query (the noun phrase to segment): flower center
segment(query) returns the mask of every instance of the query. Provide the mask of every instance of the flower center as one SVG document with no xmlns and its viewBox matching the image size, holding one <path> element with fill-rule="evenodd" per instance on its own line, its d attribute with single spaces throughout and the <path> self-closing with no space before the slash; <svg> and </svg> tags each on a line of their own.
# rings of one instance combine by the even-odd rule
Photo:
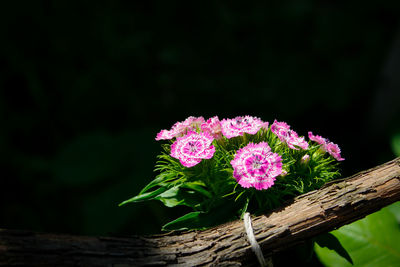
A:
<svg viewBox="0 0 400 267">
<path fill-rule="evenodd" d="M 241 128 L 249 125 L 251 123 L 249 123 L 247 118 L 243 119 L 242 118 L 240 119 L 235 119 L 233 124 L 233 122 L 231 122 L 231 126 Z"/>
<path fill-rule="evenodd" d="M 264 162 L 261 159 L 257 154 L 253 160 L 252 164 L 252 168 L 255 169 L 260 169 Z"/>
<path fill-rule="evenodd" d="M 197 150 L 196 141 L 192 141 L 188 142 L 189 147 L 189 151 L 192 152 L 196 152 Z"/>
</svg>

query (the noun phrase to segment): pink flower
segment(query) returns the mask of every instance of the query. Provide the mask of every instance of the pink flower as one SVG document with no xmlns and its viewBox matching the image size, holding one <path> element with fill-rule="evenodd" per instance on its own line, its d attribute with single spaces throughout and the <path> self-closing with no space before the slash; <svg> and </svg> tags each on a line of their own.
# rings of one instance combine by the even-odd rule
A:
<svg viewBox="0 0 400 267">
<path fill-rule="evenodd" d="M 155 140 L 159 141 L 157 140 L 167 140 L 171 139 L 175 137 L 175 132 L 171 130 L 161 130 L 157 135 L 155 139 Z"/>
<path fill-rule="evenodd" d="M 267 122 L 263 122 L 261 126 L 261 128 L 267 131 L 269 127 L 269 123 Z"/>
<path fill-rule="evenodd" d="M 251 143 L 244 147 L 238 150 L 233 160 L 231 161 L 234 171 L 233 175 L 240 185 L 245 188 L 253 187 L 259 190 L 270 188 L 274 183 L 276 177 L 282 174 L 282 159 L 277 153 L 273 153 L 266 142 L 262 142 L 257 144 Z"/>
<path fill-rule="evenodd" d="M 338 145 L 331 142 L 330 142 L 325 145 L 324 144 L 324 149 L 332 156 L 337 160 L 339 161 L 343 161 L 345 159 L 340 156 L 341 151 Z"/>
<path fill-rule="evenodd" d="M 172 126 L 171 130 L 161 130 L 157 135 L 155 139 L 156 140 L 168 140 L 177 137 L 185 135 L 188 131 L 192 130 L 196 130 L 199 129 L 201 124 L 205 122 L 204 118 L 202 117 L 197 117 L 189 116 L 185 121 L 176 123 Z"/>
<path fill-rule="evenodd" d="M 301 163 L 303 164 L 307 164 L 310 160 L 310 156 L 307 154 L 305 155 L 301 158 Z"/>
<path fill-rule="evenodd" d="M 215 151 L 215 147 L 211 144 L 214 138 L 207 133 L 197 133 L 194 131 L 189 131 L 185 136 L 181 137 L 177 137 L 177 139 L 171 146 L 171 156 L 178 159 L 184 167 L 191 167 L 196 165 L 201 162 L 202 159 L 209 159 L 213 157 Z"/>
<path fill-rule="evenodd" d="M 312 132 L 308 132 L 309 138 L 311 140 L 316 142 L 321 145 L 321 148 L 322 150 L 327 152 L 337 160 L 339 161 L 343 161 L 345 159 L 340 156 L 341 151 L 338 145 L 334 143 L 330 142 L 325 138 L 322 137 L 318 135 L 313 135 Z"/>
<path fill-rule="evenodd" d="M 277 135 L 280 140 L 285 143 L 291 148 L 296 150 L 300 149 L 297 147 L 299 147 L 305 150 L 308 149 L 308 142 L 304 141 L 304 137 L 299 137 L 297 133 L 295 131 L 291 130 L 289 125 L 287 123 L 283 122 L 279 122 L 275 120 L 273 124 L 271 126 L 271 131 L 276 135 Z"/>
<path fill-rule="evenodd" d="M 203 117 L 202 116 L 198 117 L 189 116 L 182 124 L 185 125 L 188 129 L 197 130 L 195 129 L 200 128 L 203 123 L 205 123 L 205 121 Z"/>
<path fill-rule="evenodd" d="M 309 144 L 304 139 L 304 137 L 298 137 L 298 135 L 295 131 L 291 130 L 290 130 L 288 135 L 286 139 L 285 140 L 288 146 L 293 149 L 298 150 L 300 150 L 296 147 L 299 147 L 303 149 L 304 150 L 308 149 Z"/>
<path fill-rule="evenodd" d="M 221 122 L 222 132 L 225 137 L 229 139 L 235 137 L 243 135 L 244 133 L 255 134 L 257 133 L 264 124 L 264 122 L 260 119 L 256 117 L 248 116 L 239 116 L 233 119 L 223 119 Z"/>
<path fill-rule="evenodd" d="M 271 130 L 274 134 L 278 136 L 279 139 L 283 142 L 285 142 L 287 137 L 288 137 L 290 129 L 290 127 L 287 123 L 283 122 L 279 122 L 276 120 L 274 120 L 274 122 L 271 126 Z"/>
<path fill-rule="evenodd" d="M 216 139 L 218 139 L 222 137 L 222 131 L 221 124 L 219 120 L 218 116 L 213 116 L 215 117 L 210 118 L 204 123 L 201 125 L 201 129 L 203 132 L 207 132 Z"/>
<path fill-rule="evenodd" d="M 325 145 L 326 143 L 326 139 L 318 135 L 313 135 L 312 132 L 308 132 L 308 135 L 310 140 L 319 143 L 317 144 Z"/>
</svg>

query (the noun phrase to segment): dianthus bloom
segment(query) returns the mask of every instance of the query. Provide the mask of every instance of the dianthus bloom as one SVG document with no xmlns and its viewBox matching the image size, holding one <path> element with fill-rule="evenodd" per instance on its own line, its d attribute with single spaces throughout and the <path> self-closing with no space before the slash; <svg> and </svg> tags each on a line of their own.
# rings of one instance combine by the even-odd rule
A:
<svg viewBox="0 0 400 267">
<path fill-rule="evenodd" d="M 305 150 L 308 149 L 308 142 L 304 141 L 304 137 L 299 137 L 297 133 L 297 132 L 294 131 L 290 129 L 290 127 L 287 123 L 283 122 L 279 122 L 275 120 L 273 124 L 271 126 L 271 131 L 283 142 L 287 144 L 289 148 L 297 150 L 300 149 L 297 147 L 299 147 Z"/>
<path fill-rule="evenodd" d="M 283 122 L 279 122 L 276 120 L 275 119 L 273 123 L 271 126 L 271 130 L 274 134 L 278 136 L 279 139 L 284 143 L 289 134 L 290 128 L 290 127 L 287 123 Z"/>
<path fill-rule="evenodd" d="M 222 130 L 220 121 L 218 117 L 219 116 L 215 116 L 211 118 L 210 118 L 204 123 L 201 125 L 201 129 L 203 132 L 207 132 L 216 139 L 218 139 L 222 137 Z"/>
<path fill-rule="evenodd" d="M 267 122 L 263 122 L 263 125 L 262 123 L 261 128 L 265 130 L 266 131 L 267 131 L 269 127 L 269 123 Z"/>
<path fill-rule="evenodd" d="M 325 145 L 326 143 L 326 139 L 318 135 L 313 135 L 313 133 L 312 132 L 308 132 L 308 135 L 310 140 L 322 145 Z"/>
<path fill-rule="evenodd" d="M 315 142 L 321 145 L 321 148 L 322 150 L 327 152 L 338 161 L 342 161 L 345 159 L 340 156 L 341 151 L 338 145 L 334 143 L 330 142 L 325 138 L 322 137 L 318 135 L 313 135 L 312 132 L 308 132 L 309 138 L 310 140 Z"/>
<path fill-rule="evenodd" d="M 244 133 L 255 134 L 259 131 L 262 126 L 265 126 L 265 123 L 260 119 L 256 117 L 248 116 L 239 116 L 232 119 L 223 119 L 221 122 L 222 132 L 225 137 L 229 139 L 235 137 L 243 135 Z"/>
<path fill-rule="evenodd" d="M 168 140 L 177 137 L 183 136 L 187 132 L 191 130 L 195 130 L 199 128 L 205 121 L 203 117 L 197 117 L 189 116 L 185 121 L 176 123 L 172 126 L 171 130 L 161 130 L 157 135 L 155 140 Z"/>
<path fill-rule="evenodd" d="M 259 190 L 270 188 L 274 183 L 276 177 L 282 174 L 282 158 L 276 153 L 271 152 L 269 145 L 265 142 L 262 142 L 257 144 L 251 143 L 237 151 L 235 158 L 230 162 L 234 170 L 233 175 L 240 185 L 245 188 L 253 187 Z"/>
<path fill-rule="evenodd" d="M 184 167 L 192 167 L 200 163 L 202 159 L 209 159 L 213 157 L 215 151 L 215 147 L 211 144 L 214 138 L 207 133 L 198 133 L 194 131 L 189 131 L 185 136 L 181 137 L 177 137 L 177 139 L 171 146 L 171 156 L 178 159 Z"/>
<path fill-rule="evenodd" d="M 342 161 L 345 159 L 340 156 L 341 151 L 338 145 L 331 142 L 328 142 L 324 147 L 325 150 L 338 161 Z"/>
<path fill-rule="evenodd" d="M 285 140 L 288 146 L 293 149 L 298 150 L 297 146 L 298 147 L 302 148 L 304 150 L 308 149 L 309 144 L 304 139 L 304 137 L 298 137 L 298 135 L 295 131 L 291 130 L 290 129 L 288 137 Z"/>
<path fill-rule="evenodd" d="M 307 154 L 305 155 L 301 158 L 301 163 L 303 164 L 307 164 L 310 160 L 310 156 Z"/>
<path fill-rule="evenodd" d="M 184 125 L 188 128 L 195 130 L 201 126 L 205 121 L 205 120 L 202 116 L 198 117 L 189 116 L 183 123 L 183 125 Z"/>
</svg>

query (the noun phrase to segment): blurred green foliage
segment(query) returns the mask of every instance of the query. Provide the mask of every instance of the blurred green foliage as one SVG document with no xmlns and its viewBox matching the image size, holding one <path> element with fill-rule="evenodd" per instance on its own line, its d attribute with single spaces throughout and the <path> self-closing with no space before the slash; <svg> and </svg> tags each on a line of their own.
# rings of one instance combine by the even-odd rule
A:
<svg viewBox="0 0 400 267">
<path fill-rule="evenodd" d="M 382 80 L 382 69 L 390 52 L 399 21 L 400 2 L 387 0 L 372 4 L 362 1 L 349 3 L 304 1 L 264 2 L 250 4 L 213 2 L 191 5 L 167 1 L 144 2 L 136 1 L 7 1 L 1 4 L 0 29 L 2 40 L 0 46 L 0 145 L 2 168 L 0 194 L 0 227 L 81 234 L 124 234 L 157 232 L 163 224 L 188 210 L 168 211 L 157 202 L 120 208 L 116 205 L 136 193 L 156 175 L 152 171 L 160 145 L 153 140 L 157 132 L 190 115 L 230 117 L 247 114 L 271 121 L 275 118 L 286 121 L 303 136 L 310 129 L 340 145 L 345 159 L 343 174 L 348 175 L 391 159 L 393 155 L 390 145 L 391 134 L 398 128 L 399 108 L 394 104 L 395 113 L 389 117 L 380 109 L 374 109 Z M 377 129 L 371 117 L 387 118 Z"/>
<path fill-rule="evenodd" d="M 393 134 L 392 141 L 392 148 L 393 152 L 396 156 L 400 157 L 400 132 L 398 133 L 394 135 Z"/>
<path fill-rule="evenodd" d="M 316 244 L 315 250 L 319 258 L 325 266 L 335 267 L 350 266 L 398 266 L 400 259 L 400 244 L 398 241 L 400 238 L 400 222 L 397 218 L 400 213 L 400 202 L 398 202 L 370 215 L 365 218 L 334 231 L 332 233 L 340 242 L 352 259 L 352 262 L 347 258 L 341 256 L 334 251 L 327 248 L 323 248 Z"/>
</svg>

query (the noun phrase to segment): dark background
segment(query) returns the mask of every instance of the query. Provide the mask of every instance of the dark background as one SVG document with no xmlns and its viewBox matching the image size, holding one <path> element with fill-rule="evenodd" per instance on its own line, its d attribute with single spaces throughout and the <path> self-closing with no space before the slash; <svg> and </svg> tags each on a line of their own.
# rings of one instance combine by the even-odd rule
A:
<svg viewBox="0 0 400 267">
<path fill-rule="evenodd" d="M 400 131 L 400 15 L 400 1 L 382 1 L 369 4 L 365 0 L 352 2 L 296 0 L 276 3 L 223 3 L 219 1 L 189 5 L 185 2 L 150 1 L 2 1 L 0 8 L 0 114 L 1 118 L 0 135 L 1 178 L 0 193 L 0 228 L 93 235 L 157 233 L 162 224 L 179 215 L 183 210 L 165 208 L 157 202 L 118 207 L 118 203 L 133 196 L 154 177 L 153 168 L 160 144 L 154 140 L 157 132 L 191 115 L 208 117 L 216 115 L 222 118 L 249 114 L 270 122 L 276 119 L 286 121 L 302 136 L 310 130 L 339 144 L 346 159 L 342 166 L 344 177 L 396 157 L 391 147 L 392 137 Z"/>
</svg>

